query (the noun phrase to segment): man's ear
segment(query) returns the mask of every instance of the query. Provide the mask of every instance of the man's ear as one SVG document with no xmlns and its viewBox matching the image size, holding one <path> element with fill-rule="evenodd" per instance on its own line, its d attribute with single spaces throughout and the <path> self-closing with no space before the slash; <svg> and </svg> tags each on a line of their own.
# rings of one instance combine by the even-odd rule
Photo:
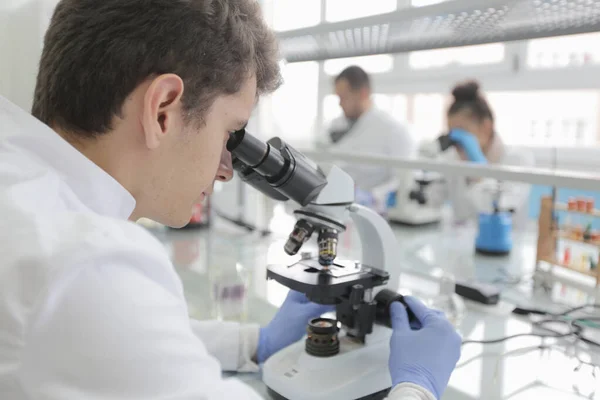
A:
<svg viewBox="0 0 600 400">
<path fill-rule="evenodd" d="M 360 97 L 361 99 L 365 100 L 371 97 L 371 92 L 369 88 L 367 87 L 363 87 L 359 89 Z"/>
<path fill-rule="evenodd" d="M 178 120 L 181 116 L 182 106 L 182 97 L 184 89 L 184 85 L 182 79 L 178 76 L 174 74 L 163 74 L 154 79 L 146 91 L 144 98 L 144 106 L 142 120 L 146 144 L 149 149 L 156 149 L 160 144 L 162 140 L 176 125 Z"/>
</svg>

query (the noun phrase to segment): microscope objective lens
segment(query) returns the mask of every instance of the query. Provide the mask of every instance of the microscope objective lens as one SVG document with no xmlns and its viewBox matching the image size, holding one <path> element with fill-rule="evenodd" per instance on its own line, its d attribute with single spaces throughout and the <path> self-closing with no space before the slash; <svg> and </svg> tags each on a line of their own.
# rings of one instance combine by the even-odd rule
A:
<svg viewBox="0 0 600 400">
<path fill-rule="evenodd" d="M 335 258 L 337 254 L 337 245 L 338 237 L 336 231 L 327 229 L 328 230 L 322 230 L 319 234 L 318 242 L 319 252 L 319 263 L 324 266 L 332 265 Z"/>
<path fill-rule="evenodd" d="M 285 245 L 284 244 L 284 249 L 288 255 L 295 255 L 299 251 L 302 246 L 310 237 L 314 229 L 307 221 L 303 220 L 299 220 L 296 224 Z"/>
</svg>

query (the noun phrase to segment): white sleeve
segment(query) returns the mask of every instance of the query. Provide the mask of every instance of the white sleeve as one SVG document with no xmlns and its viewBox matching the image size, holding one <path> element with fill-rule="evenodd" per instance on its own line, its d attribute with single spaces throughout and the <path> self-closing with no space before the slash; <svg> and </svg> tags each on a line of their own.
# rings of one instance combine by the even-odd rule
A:
<svg viewBox="0 0 600 400">
<path fill-rule="evenodd" d="M 391 391 L 386 400 L 436 400 L 432 393 L 420 386 L 414 384 L 408 383 L 403 383 L 398 385 Z"/>
<path fill-rule="evenodd" d="M 393 121 L 393 125 L 395 129 L 390 130 L 389 135 L 386 136 L 389 138 L 382 143 L 383 148 L 382 150 L 382 154 L 386 154 L 391 157 L 406 159 L 414 159 L 417 154 L 417 143 L 412 134 L 409 127 L 396 121 Z"/>
<path fill-rule="evenodd" d="M 84 265 L 67 280 L 63 279 L 39 307 L 30 330 L 23 357 L 20 381 L 30 398 L 38 400 L 127 400 L 142 399 L 151 400 L 234 399 L 257 400 L 261 397 L 237 379 L 223 379 L 218 360 L 210 355 L 203 344 L 192 332 L 186 306 L 181 295 L 169 289 L 169 282 L 159 282 L 141 268 L 122 263 L 110 264 L 111 258 L 107 257 L 102 265 Z"/>
<path fill-rule="evenodd" d="M 381 153 L 393 158 L 408 159 L 414 159 L 416 154 L 416 143 L 412 136 L 408 126 L 395 121 L 389 123 L 385 126 L 394 127 L 382 136 L 386 139 L 381 140 Z M 369 190 L 378 201 L 385 201 L 389 193 L 398 189 L 402 185 L 407 184 L 402 177 L 406 170 L 396 169 L 391 169 L 387 172 L 386 179 L 382 182 Z"/>
<path fill-rule="evenodd" d="M 255 324 L 241 324 L 236 322 L 218 321 L 199 321 L 191 319 L 191 324 L 193 332 L 203 343 L 209 354 L 218 359 L 221 365 L 222 371 L 243 372 L 259 372 L 259 366 L 253 361 L 257 351 L 259 331 L 259 325 Z"/>
</svg>

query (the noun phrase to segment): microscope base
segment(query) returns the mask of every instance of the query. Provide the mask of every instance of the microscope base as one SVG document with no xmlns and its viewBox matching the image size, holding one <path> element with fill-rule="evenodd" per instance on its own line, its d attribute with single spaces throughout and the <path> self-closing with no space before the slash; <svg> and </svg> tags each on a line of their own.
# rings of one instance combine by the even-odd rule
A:
<svg viewBox="0 0 600 400">
<path fill-rule="evenodd" d="M 386 390 L 358 399 L 352 399 L 355 400 L 385 400 L 388 395 L 390 391 L 390 389 L 386 389 Z M 267 390 L 270 398 L 274 400 L 295 400 L 290 398 L 289 399 L 272 390 L 272 389 L 267 387 Z"/>
<path fill-rule="evenodd" d="M 502 257 L 507 256 L 512 252 L 509 250 L 491 250 L 479 248 L 476 247 L 476 253 L 482 255 L 487 256 Z"/>
<path fill-rule="evenodd" d="M 269 358 L 263 367 L 263 380 L 274 399 L 333 400 L 358 400 L 366 399 L 373 400 L 384 399 L 392 386 L 388 365 L 389 355 L 389 344 L 392 330 L 384 326 L 374 325 L 372 334 L 366 336 L 366 344 L 357 343 L 347 336 L 340 334 L 340 353 L 331 357 L 315 357 L 306 353 L 304 340 L 287 347 Z"/>
<path fill-rule="evenodd" d="M 415 205 L 413 202 L 408 204 L 401 204 L 388 210 L 386 216 L 388 221 L 392 223 L 401 224 L 411 226 L 422 226 L 435 224 L 441 222 L 442 218 L 442 210 L 439 208 Z"/>
</svg>

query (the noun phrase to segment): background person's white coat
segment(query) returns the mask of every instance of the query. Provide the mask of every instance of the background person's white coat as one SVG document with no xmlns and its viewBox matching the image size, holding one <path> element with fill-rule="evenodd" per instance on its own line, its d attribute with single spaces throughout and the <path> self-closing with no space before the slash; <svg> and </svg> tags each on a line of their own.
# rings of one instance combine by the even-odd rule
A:
<svg viewBox="0 0 600 400">
<path fill-rule="evenodd" d="M 343 152 L 363 153 L 400 158 L 414 158 L 416 154 L 417 144 L 407 125 L 400 122 L 384 111 L 374 106 L 364 113 L 352 126 L 342 139 L 335 143 L 328 143 L 327 146 L 332 150 Z M 367 191 L 375 192 L 376 197 L 380 197 L 397 188 L 396 171 L 392 168 L 383 166 L 365 165 L 354 165 L 338 163 L 354 180 L 357 188 Z M 348 120 L 342 116 L 331 122 L 331 129 L 342 130 L 348 125 Z"/>
</svg>

